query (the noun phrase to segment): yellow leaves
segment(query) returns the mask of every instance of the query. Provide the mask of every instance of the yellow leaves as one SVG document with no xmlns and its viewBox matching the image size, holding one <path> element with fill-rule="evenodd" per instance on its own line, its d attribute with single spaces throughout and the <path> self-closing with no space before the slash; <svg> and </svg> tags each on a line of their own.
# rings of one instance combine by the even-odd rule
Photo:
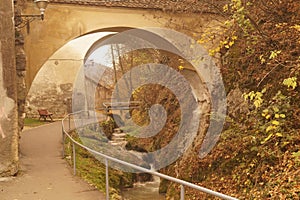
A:
<svg viewBox="0 0 300 200">
<path fill-rule="evenodd" d="M 278 132 L 275 134 L 277 137 L 283 137 L 283 134 Z"/>
<path fill-rule="evenodd" d="M 292 154 L 292 158 L 293 156 L 296 162 L 300 162 L 300 151 L 296 152 L 293 152 Z"/>
<path fill-rule="evenodd" d="M 274 113 L 274 118 L 277 119 L 283 118 L 281 119 L 283 119 L 287 116 L 284 114 L 280 114 L 276 113 L 275 115 Z M 266 118 L 266 119 L 270 119 L 272 116 L 266 112 L 264 112 L 260 115 L 262 116 Z M 272 120 L 272 124 L 277 125 L 280 125 L 276 123 L 278 122 L 279 123 L 278 121 L 274 120 L 273 122 Z"/>
<path fill-rule="evenodd" d="M 258 108 L 262 105 L 263 101 L 262 97 L 264 92 L 267 90 L 262 90 L 261 92 L 257 92 L 251 91 L 251 92 L 247 94 L 243 94 L 244 99 L 246 100 L 250 99 L 248 100 L 253 101 L 254 106 L 257 108 Z"/>
<path fill-rule="evenodd" d="M 227 3 L 223 8 L 223 11 L 226 12 L 229 10 L 229 7 Z"/>
<path fill-rule="evenodd" d="M 274 112 L 277 112 L 275 113 L 279 112 L 279 108 L 276 106 L 273 107 Z"/>
<path fill-rule="evenodd" d="M 234 41 L 238 39 L 238 37 L 234 35 L 233 37 L 232 35 L 232 40 Z"/>
<path fill-rule="evenodd" d="M 285 122 L 286 121 L 282 120 L 286 118 L 286 114 L 279 112 L 282 112 L 281 107 L 280 107 L 277 105 L 273 105 L 268 107 L 267 108 L 262 110 L 261 115 L 265 120 L 264 123 L 264 125 L 262 125 L 262 129 L 264 129 L 264 131 L 262 131 L 269 135 L 264 139 L 261 142 L 261 144 L 265 144 L 268 141 L 273 137 L 281 138 L 285 136 L 283 135 L 282 131 L 284 130 L 282 126 Z M 274 145 L 278 145 L 280 141 L 276 141 L 278 142 Z M 266 92 L 264 91 L 263 91 L 261 92 Z"/>
<path fill-rule="evenodd" d="M 209 53 L 210 56 L 214 56 L 216 52 L 216 50 L 212 49 L 211 50 L 210 48 Z"/>
<path fill-rule="evenodd" d="M 264 113 L 268 113 L 270 111 L 268 109 L 264 109 L 263 112 Z"/>
<path fill-rule="evenodd" d="M 266 131 L 267 133 L 272 130 L 274 130 L 278 127 L 274 126 L 268 126 L 266 129 Z"/>
<path fill-rule="evenodd" d="M 269 57 L 270 60 L 274 59 L 282 52 L 279 50 L 273 50 L 275 51 L 271 51 L 271 53 Z"/>
<path fill-rule="evenodd" d="M 299 157 L 300 159 L 300 151 L 296 152 L 293 152 L 292 155 L 294 157 Z"/>
<path fill-rule="evenodd" d="M 232 46 L 233 46 L 235 42 L 233 41 L 235 40 L 228 40 L 231 38 L 226 38 L 228 39 L 220 42 L 220 47 L 224 47 L 228 49 Z"/>
<path fill-rule="evenodd" d="M 269 136 L 265 138 L 261 143 L 261 144 L 265 144 L 268 140 L 270 140 L 273 135 L 273 133 L 272 133 L 268 135 Z"/>
<path fill-rule="evenodd" d="M 246 99 L 248 99 L 249 98 L 251 102 L 254 98 L 255 96 L 255 95 L 254 91 L 251 91 L 251 92 L 243 97 Z"/>
<path fill-rule="evenodd" d="M 252 162 L 249 166 L 252 168 L 255 166 L 254 162 L 253 164 Z"/>
<path fill-rule="evenodd" d="M 263 92 L 256 92 L 255 95 L 256 100 L 257 99 L 261 99 L 262 95 L 263 97 Z"/>
<path fill-rule="evenodd" d="M 237 9 L 241 8 L 242 4 L 241 0 L 232 0 L 231 6 L 233 9 Z"/>
<path fill-rule="evenodd" d="M 286 118 L 286 116 L 287 115 L 283 114 L 278 115 L 282 118 Z"/>
<path fill-rule="evenodd" d="M 256 92 L 256 93 L 253 91 L 252 91 L 247 94 L 245 94 L 243 95 L 245 100 L 250 99 L 250 101 L 254 100 L 256 97 L 256 95 L 257 97 L 259 92 Z"/>
<path fill-rule="evenodd" d="M 208 42 L 209 40 L 209 35 L 208 37 L 207 33 L 203 33 L 200 38 L 200 39 L 197 40 L 198 45 L 199 44 L 203 44 Z"/>
<path fill-rule="evenodd" d="M 238 38 L 235 34 L 234 32 L 233 35 L 234 36 L 229 37 L 231 36 L 225 38 L 224 40 L 220 41 L 219 46 L 214 49 L 210 49 L 209 52 L 210 55 L 213 56 L 217 53 L 223 48 L 229 49 L 231 47 L 235 44 L 235 42 Z M 200 42 L 205 42 L 201 40 L 199 42 L 198 40 L 198 44 Z"/>
<path fill-rule="evenodd" d="M 261 140 L 261 144 L 264 144 L 270 140 L 274 135 L 273 133 L 270 133 L 262 142 Z M 275 136 L 279 137 L 283 137 L 283 134 L 279 132 L 278 131 L 275 135 Z"/>
<path fill-rule="evenodd" d="M 224 47 L 228 49 L 234 45 L 236 40 L 238 39 L 238 37 L 234 35 L 230 38 L 228 38 L 228 41 L 226 41 L 222 44 L 226 45 Z"/>
<path fill-rule="evenodd" d="M 225 26 L 228 27 L 232 26 L 232 21 L 226 20 L 224 23 Z"/>
<path fill-rule="evenodd" d="M 286 118 L 286 114 L 282 113 L 281 109 L 282 108 L 277 105 L 272 105 L 261 111 L 261 115 L 264 119 L 264 124 L 262 128 L 266 133 L 271 134 L 273 134 L 278 137 L 283 137 L 281 133 L 278 131 L 282 131 L 282 124 L 283 126 L 285 122 L 286 121 L 282 120 Z M 263 102 L 263 95 L 266 91 L 265 87 L 261 92 L 256 92 L 252 91 L 248 93 L 243 94 L 244 99 L 253 102 L 254 105 L 256 109 L 260 108 L 262 106 Z M 269 134 L 269 139 L 268 136 L 266 141 L 270 139 L 271 136 Z"/>
<path fill-rule="evenodd" d="M 282 28 L 286 26 L 288 24 L 286 23 L 279 23 L 275 24 L 275 27 L 278 28 Z"/>
<path fill-rule="evenodd" d="M 253 3 L 249 2 L 247 2 L 246 5 L 249 6 L 253 5 Z"/>
<path fill-rule="evenodd" d="M 250 185 L 251 184 L 251 180 L 247 179 L 244 183 L 244 185 Z"/>
<path fill-rule="evenodd" d="M 185 68 L 181 65 L 179 66 L 178 67 L 179 71 L 181 71 Z"/>
<path fill-rule="evenodd" d="M 263 64 L 267 61 L 266 60 L 263 55 L 260 55 L 259 60 L 260 58 L 261 64 Z"/>
<path fill-rule="evenodd" d="M 275 119 L 279 119 L 282 118 L 282 119 L 286 118 L 286 115 L 284 114 L 280 114 L 276 113 L 274 116 Z M 267 115 L 263 115 L 264 113 L 262 115 L 263 117 Z"/>
<path fill-rule="evenodd" d="M 228 48 L 234 45 L 235 42 L 233 41 L 231 41 L 228 43 L 229 44 L 224 47 Z"/>
<path fill-rule="evenodd" d="M 266 119 L 270 119 L 271 117 L 270 113 L 269 115 L 269 110 L 268 109 L 264 109 L 262 113 L 262 116 L 266 118 Z"/>
<path fill-rule="evenodd" d="M 197 42 L 198 44 L 202 44 L 206 42 L 202 37 L 201 39 L 197 40 Z"/>
<path fill-rule="evenodd" d="M 209 55 L 212 56 L 213 56 L 220 51 L 220 47 L 218 47 L 214 49 L 210 49 L 209 51 Z"/>
<path fill-rule="evenodd" d="M 260 107 L 263 101 L 259 99 L 257 100 L 255 100 L 254 103 L 255 107 L 258 108 Z"/>
<path fill-rule="evenodd" d="M 297 77 L 293 77 L 285 79 L 284 78 L 283 85 L 287 86 L 287 87 L 292 89 L 293 91 L 297 86 Z"/>
<path fill-rule="evenodd" d="M 293 28 L 297 30 L 298 31 L 300 31 L 300 25 L 296 24 L 296 25 L 289 27 L 292 28 Z"/>
</svg>

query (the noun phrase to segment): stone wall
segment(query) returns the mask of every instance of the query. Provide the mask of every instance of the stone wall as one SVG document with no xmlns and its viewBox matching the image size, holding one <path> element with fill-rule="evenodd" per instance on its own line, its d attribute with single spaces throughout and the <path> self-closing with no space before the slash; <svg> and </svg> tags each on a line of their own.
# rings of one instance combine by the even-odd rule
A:
<svg viewBox="0 0 300 200">
<path fill-rule="evenodd" d="M 83 73 L 78 71 L 83 69 L 84 60 L 87 53 L 93 44 L 101 38 L 111 34 L 95 33 L 74 39 L 66 44 L 53 54 L 43 65 L 35 77 L 27 96 L 26 103 L 26 117 L 33 118 L 39 117 L 37 110 L 43 108 L 47 109 L 54 114 L 53 117 L 57 119 L 62 117 L 71 112 L 71 101 L 73 90 L 73 85 L 78 75 Z M 79 85 L 80 81 L 78 81 Z"/>
<path fill-rule="evenodd" d="M 20 28 L 16 27 L 15 30 L 15 46 L 16 64 L 17 80 L 16 78 L 17 86 L 17 97 L 18 113 L 18 117 L 19 131 L 21 132 L 24 126 L 25 108 L 25 103 L 27 92 L 26 83 L 26 57 L 24 49 L 24 37 L 22 32 Z M 14 10 L 15 15 L 20 15 L 22 9 L 25 5 L 25 1 L 23 0 L 17 0 L 19 1 L 14 1 L 15 11 Z M 19 19 L 15 17 L 16 24 L 17 24 Z"/>
<path fill-rule="evenodd" d="M 53 114 L 53 118 L 57 119 L 64 117 L 70 110 L 70 100 L 72 96 L 74 78 L 75 78 L 79 67 L 81 66 L 82 62 L 81 60 L 77 61 L 71 60 L 51 60 L 47 61 L 37 75 L 32 85 L 31 86 L 26 99 L 26 117 L 31 118 L 39 118 L 38 109 L 46 109 Z"/>
<path fill-rule="evenodd" d="M 0 7 L 0 12 L 1 16 L 0 21 L 0 109 L 0 176 L 10 176 L 16 174 L 18 170 L 18 143 L 19 137 L 18 124 L 17 101 L 17 94 L 15 54 L 15 34 L 13 18 L 14 14 L 13 1 L 11 0 L 1 0 Z"/>
</svg>

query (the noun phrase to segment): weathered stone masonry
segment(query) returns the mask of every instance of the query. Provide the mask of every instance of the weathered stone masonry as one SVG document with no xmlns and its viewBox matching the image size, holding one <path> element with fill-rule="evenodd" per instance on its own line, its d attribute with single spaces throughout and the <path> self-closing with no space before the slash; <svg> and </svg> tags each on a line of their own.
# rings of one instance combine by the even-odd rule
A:
<svg viewBox="0 0 300 200">
<path fill-rule="evenodd" d="M 16 66 L 16 71 L 17 93 L 17 97 L 18 113 L 18 117 L 19 131 L 21 132 L 24 126 L 25 108 L 25 101 L 27 93 L 26 82 L 25 84 L 26 70 L 26 57 L 24 49 L 24 38 L 22 33 L 20 29 L 16 27 L 15 30 L 15 44 Z M 15 10 L 14 12 L 16 16 L 21 14 L 22 7 L 26 4 L 24 0 L 20 0 L 16 1 L 16 0 L 14 2 Z M 15 18 L 15 21 L 19 20 Z"/>
<path fill-rule="evenodd" d="M 1 93 L 0 106 L 4 109 L 8 119 L 2 116 L 0 120 L 0 124 L 6 138 L 0 137 L 0 176 L 10 176 L 16 174 L 18 170 L 18 148 L 19 132 L 18 128 L 17 95 L 17 85 L 15 55 L 15 34 L 13 18 L 14 14 L 13 1 L 11 0 L 1 0 L 0 7 L 0 16 L 1 14 L 0 23 L 0 95 Z"/>
</svg>

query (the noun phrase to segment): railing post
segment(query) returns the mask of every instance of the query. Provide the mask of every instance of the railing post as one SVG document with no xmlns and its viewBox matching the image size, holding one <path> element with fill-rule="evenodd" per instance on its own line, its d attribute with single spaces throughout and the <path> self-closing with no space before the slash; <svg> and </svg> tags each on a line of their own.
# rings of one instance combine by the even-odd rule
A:
<svg viewBox="0 0 300 200">
<path fill-rule="evenodd" d="M 65 158 L 65 134 L 63 126 L 62 127 L 62 158 Z"/>
<path fill-rule="evenodd" d="M 180 200 L 184 200 L 185 198 L 185 190 L 183 185 L 181 185 L 180 199 Z"/>
<path fill-rule="evenodd" d="M 73 152 L 73 174 L 76 175 L 76 155 L 75 144 L 76 143 L 72 142 Z"/>
<path fill-rule="evenodd" d="M 108 160 L 109 159 L 105 158 L 106 172 L 106 200 L 109 200 L 109 181 L 108 166 Z"/>
</svg>

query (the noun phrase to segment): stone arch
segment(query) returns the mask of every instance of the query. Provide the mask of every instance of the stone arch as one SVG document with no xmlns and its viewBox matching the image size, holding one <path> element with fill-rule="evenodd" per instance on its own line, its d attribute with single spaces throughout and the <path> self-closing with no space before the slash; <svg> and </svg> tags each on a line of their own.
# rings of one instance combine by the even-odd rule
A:
<svg viewBox="0 0 300 200">
<path fill-rule="evenodd" d="M 37 109 L 42 108 L 50 109 L 58 118 L 71 111 L 70 106 L 70 102 L 68 102 L 71 97 L 74 80 L 78 71 L 83 64 L 86 57 L 102 43 L 102 46 L 104 40 L 108 38 L 113 34 L 134 28 L 132 27 L 123 27 L 108 27 L 101 29 L 97 29 L 76 37 L 67 43 L 49 57 L 39 70 L 29 90 L 26 103 L 26 112 L 29 117 L 35 117 L 37 114 Z M 163 44 L 174 51 L 177 49 L 168 41 L 163 39 L 155 33 L 152 33 L 147 30 L 140 29 L 136 33 L 143 35 L 144 34 L 150 34 L 154 44 L 157 43 Z M 196 82 L 201 82 L 201 80 L 194 69 L 186 71 L 188 81 L 189 81 L 197 88 Z M 80 49 L 75 49 L 77 44 Z M 81 47 L 83 43 L 85 47 Z"/>
<path fill-rule="evenodd" d="M 125 41 L 129 41 L 129 46 L 133 45 L 135 47 L 128 49 L 154 48 L 172 52 L 176 55 L 180 55 L 190 63 L 194 63 L 187 68 L 185 66 L 181 73 L 188 82 L 191 88 L 192 98 L 189 98 L 193 104 L 191 112 L 198 116 L 202 119 L 199 123 L 200 128 L 196 127 L 198 121 L 193 121 L 193 128 L 195 127 L 199 132 L 193 132 L 194 136 L 198 135 L 194 142 L 195 146 L 188 150 L 194 152 L 195 148 L 201 147 L 201 156 L 209 152 L 212 146 L 214 146 L 215 142 L 211 140 L 211 135 L 214 133 L 217 139 L 219 133 L 217 129 L 221 128 L 222 124 L 222 119 L 219 121 L 211 124 L 218 125 L 218 127 L 210 126 L 207 123 L 209 119 L 211 109 L 215 109 L 218 115 L 223 116 L 224 109 L 223 93 L 218 92 L 223 89 L 216 78 L 220 78 L 217 69 L 212 60 L 204 48 L 196 47 L 191 48 L 190 45 L 194 44 L 189 37 L 181 37 L 185 35 L 177 33 L 171 31 L 166 34 L 165 30 L 157 29 L 135 30 L 136 37 L 130 38 L 130 36 L 127 38 L 120 34 L 115 35 L 119 39 L 113 40 L 114 37 L 109 38 L 99 44 L 95 43 L 89 51 L 89 53 L 101 46 L 107 44 L 113 44 Z M 89 110 L 95 108 L 97 99 L 93 96 L 97 90 L 97 86 L 99 82 L 96 78 L 90 86 L 91 90 L 87 92 L 82 86 L 80 92 L 84 96 L 89 98 L 84 100 L 86 101 L 80 104 L 77 111 L 88 108 Z M 154 42 L 159 43 L 159 45 L 147 44 L 146 46 L 134 45 L 139 39 L 140 35 L 143 43 L 150 39 L 142 36 L 144 31 L 151 35 Z M 206 133 L 206 130 L 209 130 L 208 135 L 204 140 L 205 142 L 204 146 L 200 146 Z M 81 84 L 83 79 L 85 81 L 86 74 L 82 72 Z M 167 46 L 168 44 L 171 49 L 173 45 L 176 51 L 171 51 Z M 135 72 L 133 76 L 135 77 L 139 77 L 140 73 Z M 100 70 L 99 76 L 103 76 L 103 70 Z M 182 86 L 176 83 L 176 88 L 180 88 Z M 126 86 L 119 91 L 126 91 Z M 119 97 L 113 97 L 113 99 L 119 99 Z M 142 71 L 147 71 L 145 67 Z M 160 73 L 160 68 L 156 68 Z M 97 117 L 97 112 L 93 115 Z M 158 38 L 157 42 L 154 38 Z M 155 78 L 151 78 L 151 82 Z M 186 95 L 184 92 L 180 94 Z M 92 102 L 88 100 L 92 98 Z M 90 119 L 87 123 L 91 123 Z M 214 131 L 211 127 L 215 127 Z M 189 158 L 186 156 L 185 160 Z M 95 122 L 98 120 L 96 117 Z M 170 37 L 164 37 L 168 35 Z M 90 65 L 93 67 L 96 65 Z M 158 76 L 161 79 L 165 79 Z M 126 95 L 128 98 L 128 92 Z"/>
<path fill-rule="evenodd" d="M 26 99 L 26 111 L 27 117 L 38 117 L 37 109 L 42 108 L 46 108 L 54 113 L 55 117 L 61 117 L 68 112 L 70 112 L 69 101 L 72 95 L 74 79 L 84 62 L 85 55 L 90 48 L 96 41 L 116 32 L 106 32 L 108 29 L 104 33 L 100 30 L 74 38 L 73 40 L 69 41 L 48 58 L 36 74 L 35 78 L 33 80 Z"/>
<path fill-rule="evenodd" d="M 110 29 L 106 27 L 115 27 L 116 32 L 117 31 L 127 27 L 137 28 L 140 27 L 164 27 L 168 17 L 159 21 L 155 20 L 155 15 L 160 11 L 138 9 L 116 8 L 112 8 L 88 6 L 81 6 L 69 4 L 49 4 L 46 11 L 45 19 L 42 21 L 33 21 L 30 25 L 29 34 L 23 29 L 25 42 L 24 46 L 27 58 L 27 67 L 26 84 L 29 88 L 38 71 L 50 56 L 52 55 L 62 46 L 75 38 L 103 29 Z M 26 6 L 24 13 L 36 13 L 37 11 L 34 5 L 30 2 Z"/>
<path fill-rule="evenodd" d="M 181 23 L 185 22 L 190 23 L 191 20 L 199 20 L 206 24 L 210 24 L 214 26 L 219 23 L 219 17 L 215 16 L 209 18 L 210 14 L 201 14 L 201 17 L 197 14 L 191 14 L 187 15 L 183 14 L 177 14 L 176 17 L 158 10 L 125 8 L 109 7 L 111 8 L 85 5 L 63 4 L 52 4 L 50 3 L 46 10 L 45 19 L 42 21 L 37 20 L 30 23 L 30 28 L 28 34 L 25 28 L 23 31 L 25 42 L 24 46 L 27 59 L 27 65 L 26 84 L 29 88 L 38 71 L 48 58 L 62 46 L 69 41 L 80 36 L 91 33 L 95 31 L 109 29 L 106 27 L 115 27 L 115 31 L 119 32 L 121 30 L 128 27 L 136 28 L 147 27 L 167 27 L 170 22 L 170 18 L 172 18 L 172 22 L 177 21 Z M 28 1 L 24 13 L 34 13 L 38 12 L 35 6 L 32 2 Z M 196 29 L 203 29 L 200 25 L 199 27 L 193 27 Z"/>
<path fill-rule="evenodd" d="M 218 71 L 212 60 L 207 53 L 204 48 L 199 48 L 200 51 L 196 51 L 190 52 L 191 48 L 189 46 L 183 48 L 185 52 L 182 54 L 184 59 L 186 55 L 191 56 L 188 62 L 202 63 L 200 68 L 198 67 L 191 66 L 191 68 L 185 69 L 183 75 L 190 84 L 193 94 L 193 98 L 197 105 L 196 109 L 192 111 L 208 118 L 210 110 L 210 106 L 214 107 L 214 104 L 219 115 L 226 111 L 224 109 L 223 93 L 219 94 L 214 94 L 218 88 L 214 88 L 220 86 L 221 91 L 223 89 L 219 83 L 217 82 L 216 86 L 212 83 L 213 81 L 222 81 L 214 79 L 219 77 Z M 62 110 L 52 110 L 56 107 L 52 107 L 51 112 L 63 116 L 70 109 L 64 108 L 60 105 L 66 103 L 66 99 L 72 97 L 72 88 L 74 81 L 70 83 L 58 85 L 58 81 L 54 81 L 54 87 L 47 89 L 55 93 L 45 92 L 46 96 L 38 94 L 42 99 L 36 102 L 41 103 L 49 101 L 49 106 L 54 105 Z M 165 39 L 164 31 L 160 29 L 153 29 L 136 29 L 138 38 L 146 32 L 151 35 L 154 43 L 159 43 L 158 47 L 162 45 L 170 46 L 169 48 L 175 48 L 175 51 L 170 51 L 179 53 L 176 55 L 181 55 L 179 48 L 186 44 L 191 45 L 190 40 L 188 37 L 183 41 L 178 40 L 177 34 L 184 35 L 173 32 L 175 36 Z M 210 140 L 211 130 L 212 130 L 211 126 L 207 127 L 207 119 L 199 123 L 201 128 L 199 129 L 201 137 L 199 137 L 195 143 L 197 146 L 201 145 L 207 128 L 209 131 L 208 137 L 205 137 L 204 142 L 207 146 L 201 146 L 201 154 L 207 154 L 215 143 Z M 80 47 L 81 56 L 79 60 L 79 67 L 82 66 L 86 57 L 93 49 L 97 48 L 97 43 L 102 40 L 104 44 L 110 44 L 109 39 L 110 41 L 109 35 L 116 32 L 103 32 L 108 34 L 103 36 L 99 39 L 95 40 L 86 46 L 86 50 L 84 52 Z M 96 30 L 91 32 L 91 34 L 82 34 L 84 35 L 75 39 L 76 40 L 82 40 L 86 43 L 85 37 L 95 34 Z M 47 60 L 54 61 L 52 67 L 59 64 L 58 60 L 62 60 L 59 58 L 51 58 Z M 223 121 L 221 119 L 217 126 L 222 126 Z M 46 83 L 43 88 L 47 88 L 47 86 L 52 84 Z M 71 77 L 69 72 L 67 72 L 67 77 Z M 168 50 L 168 46 L 161 48 Z M 32 101 L 31 95 L 28 102 Z M 50 71 L 54 73 L 53 67 Z M 104 39 L 108 37 L 108 42 Z M 172 45 L 174 41 L 177 45 Z M 44 78 L 40 82 L 44 83 Z M 192 62 L 191 58 L 196 59 Z M 197 54 L 200 52 L 205 54 Z M 157 42 L 155 38 L 159 39 Z M 48 76 L 50 74 L 44 73 Z M 206 88 L 205 84 L 208 85 Z M 53 75 L 51 77 L 52 80 Z"/>
</svg>

